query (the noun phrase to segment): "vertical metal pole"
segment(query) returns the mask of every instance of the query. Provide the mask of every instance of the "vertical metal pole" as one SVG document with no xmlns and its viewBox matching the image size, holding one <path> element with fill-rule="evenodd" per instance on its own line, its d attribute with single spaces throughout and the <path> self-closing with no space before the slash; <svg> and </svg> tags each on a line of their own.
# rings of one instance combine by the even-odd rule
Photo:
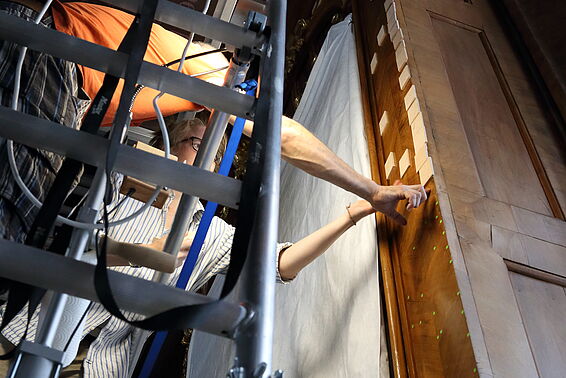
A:
<svg viewBox="0 0 566 378">
<path fill-rule="evenodd" d="M 49 303 L 47 309 L 42 309 L 46 314 L 44 320 L 39 328 L 35 343 L 50 347 L 56 347 L 63 348 L 63 346 L 54 346 L 54 341 L 68 296 L 65 294 L 55 293 Z M 93 223 L 97 221 L 98 213 L 105 192 L 106 184 L 106 175 L 103 167 L 97 169 L 91 188 L 86 201 L 79 213 L 77 220 L 86 223 Z M 34 377 L 50 377 L 57 364 L 41 356 L 36 356 L 25 353 L 19 352 L 17 358 L 19 359 L 19 363 L 12 376 L 19 378 Z M 77 260 L 81 258 L 91 233 L 91 230 L 79 229 L 75 229 L 72 235 L 69 247 L 66 252 L 66 256 Z M 79 313 L 76 318 L 80 317 Z"/>
<path fill-rule="evenodd" d="M 257 203 L 256 215 L 246 262 L 241 278 L 242 284 L 240 300 L 250 305 L 255 313 L 252 323 L 236 334 L 236 355 L 245 372 L 246 377 L 261 377 L 271 372 L 273 342 L 276 251 L 278 226 L 281 132 L 285 34 L 286 4 L 285 0 L 270 0 L 268 4 L 268 22 L 271 27 L 270 41 L 263 58 L 260 94 L 255 119 L 254 128 L 265 128 L 257 143 L 265 142 L 262 148 L 265 152 L 262 173 L 261 186 Z"/>
<path fill-rule="evenodd" d="M 203 139 L 193 165 L 202 169 L 210 170 L 227 126 L 229 114 L 222 112 L 213 109 Z M 164 247 L 165 252 L 176 255 L 179 250 L 191 219 L 198 198 L 187 194 L 183 194 L 180 201 L 172 226 L 171 230 Z M 232 58 L 226 75 L 224 86 L 232 88 L 244 81 L 249 64 L 239 64 Z M 168 275 L 157 271 L 154 276 L 154 280 L 163 283 L 167 280 Z"/>
<path fill-rule="evenodd" d="M 227 126 L 229 115 L 223 112 L 213 110 L 209 119 L 203 139 L 193 165 L 202 169 L 210 170 Z M 183 194 L 177 209 L 172 226 L 164 247 L 164 252 L 177 255 L 182 243 L 196 205 L 198 198 L 187 194 Z M 244 81 L 249 65 L 248 63 L 239 64 L 232 58 L 227 72 L 225 76 L 224 87 L 233 88 Z M 136 341 L 133 346 L 134 354 L 134 362 L 130 367 L 130 372 L 134 369 L 145 341 L 150 332 L 146 331 L 141 331 L 143 332 Z M 162 272 L 154 272 L 153 281 L 162 283 L 166 283 L 170 275 Z M 164 335 L 160 332 L 157 337 L 163 342 Z"/>
</svg>

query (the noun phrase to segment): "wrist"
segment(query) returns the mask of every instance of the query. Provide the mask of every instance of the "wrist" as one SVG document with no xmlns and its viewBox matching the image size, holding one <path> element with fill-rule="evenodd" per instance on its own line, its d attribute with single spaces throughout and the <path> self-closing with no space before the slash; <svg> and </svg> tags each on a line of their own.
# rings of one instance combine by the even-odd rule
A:
<svg viewBox="0 0 566 378">
<path fill-rule="evenodd" d="M 367 195 L 364 197 L 362 197 L 371 203 L 375 198 L 379 192 L 381 188 L 381 185 L 377 184 L 375 181 L 371 180 L 368 179 L 369 183 L 367 186 Z"/>
<path fill-rule="evenodd" d="M 356 226 L 358 220 L 355 218 L 353 213 L 351 209 L 351 204 L 350 204 L 346 206 L 346 213 L 345 215 L 350 223 L 351 226 Z"/>
</svg>

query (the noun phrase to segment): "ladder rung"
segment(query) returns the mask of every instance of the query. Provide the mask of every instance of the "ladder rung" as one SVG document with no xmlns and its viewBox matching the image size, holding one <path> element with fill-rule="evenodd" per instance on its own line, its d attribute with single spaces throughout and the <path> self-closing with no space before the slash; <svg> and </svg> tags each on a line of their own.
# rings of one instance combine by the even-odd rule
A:
<svg viewBox="0 0 566 378">
<path fill-rule="evenodd" d="M 0 12 L 0 38 L 8 41 L 27 46 L 33 50 L 40 51 L 82 65 L 123 78 L 128 56 L 122 53 L 24 20 L 17 17 Z M 230 114 L 249 119 L 253 116 L 254 98 L 223 87 L 208 83 L 204 81 L 152 63 L 143 62 L 139 78 L 139 84 L 177 96 L 211 108 L 218 109 Z"/>
<path fill-rule="evenodd" d="M 126 145 L 119 145 L 118 158 L 114 167 L 116 171 L 151 183 L 164 186 L 233 208 L 238 208 L 241 190 L 241 182 L 237 180 L 145 152 Z M 109 141 L 99 136 L 78 131 L 61 125 L 0 106 L 0 135 L 31 147 L 44 149 L 99 167 L 104 167 Z"/>
<path fill-rule="evenodd" d="M 250 47 L 253 49 L 260 49 L 265 40 L 265 37 L 242 27 L 230 23 L 207 15 L 195 10 L 177 4 L 166 0 L 160 0 L 156 9 L 155 20 L 171 26 L 215 40 L 227 43 L 229 45 L 237 47 Z M 100 0 L 105 3 L 136 14 L 144 0 Z"/>
<path fill-rule="evenodd" d="M 48 289 L 99 302 L 93 285 L 95 265 L 75 260 L 0 238 L 0 276 L 13 280 Z M 185 305 L 211 303 L 215 299 L 156 283 L 109 270 L 108 275 L 115 299 L 123 310 L 149 316 L 177 307 Z M 198 316 L 186 319 L 186 328 L 194 328 L 210 333 L 226 337 L 246 316 L 246 310 L 241 306 L 223 301 L 213 306 Z"/>
</svg>

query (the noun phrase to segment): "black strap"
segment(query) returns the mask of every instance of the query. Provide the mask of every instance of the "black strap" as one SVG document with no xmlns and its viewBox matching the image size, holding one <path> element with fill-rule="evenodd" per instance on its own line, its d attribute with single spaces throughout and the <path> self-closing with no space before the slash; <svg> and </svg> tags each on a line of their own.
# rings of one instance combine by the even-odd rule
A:
<svg viewBox="0 0 566 378">
<path fill-rule="evenodd" d="M 241 196 L 240 207 L 227 275 L 219 300 L 225 298 L 234 288 L 244 265 L 247 255 L 250 238 L 254 223 L 257 200 L 261 183 L 261 173 L 263 168 L 264 152 L 257 140 L 263 137 L 261 128 L 254 128 L 249 156 L 257 156 L 256 160 L 249 157 Z M 216 302 L 202 304 L 181 306 L 138 321 L 131 321 L 124 316 L 116 303 L 109 283 L 106 262 L 107 239 L 104 237 L 101 248 L 97 248 L 97 262 L 94 279 L 96 291 L 100 301 L 111 314 L 133 326 L 151 331 L 170 330 L 178 330 L 190 328 L 190 323 L 186 320 L 202 316 L 207 316 L 207 311 L 218 303 Z M 108 224 L 106 203 L 103 210 L 103 217 L 106 227 Z"/>
<path fill-rule="evenodd" d="M 255 156 L 255 159 L 248 159 L 246 174 L 242 190 L 238 220 L 233 243 L 227 275 L 219 301 L 226 297 L 235 287 L 246 260 L 251 233 L 254 226 L 257 200 L 261 184 L 261 173 L 263 169 L 263 164 L 265 151 L 260 147 L 264 144 L 257 142 L 265 140 L 265 132 L 260 128 L 254 128 L 249 156 Z M 152 331 L 186 329 L 191 327 L 187 319 L 192 319 L 207 315 L 208 309 L 216 306 L 217 302 L 195 305 L 181 306 L 138 321 L 131 321 L 124 316 L 116 302 L 109 283 L 106 261 L 107 239 L 103 238 L 102 247 L 97 249 L 97 264 L 95 269 L 94 282 L 97 295 L 104 306 L 112 315 L 129 324 L 139 328 Z M 103 218 L 107 229 L 108 223 L 108 214 L 106 208 L 110 201 L 109 195 L 105 199 L 103 211 Z M 109 166 L 106 174 L 110 173 Z M 111 192 L 110 187 L 107 193 Z"/>
<path fill-rule="evenodd" d="M 97 250 L 97 264 L 95 269 L 94 284 L 99 300 L 111 314 L 124 321 L 137 327 L 149 330 L 162 330 L 185 329 L 189 327 L 186 319 L 206 315 L 208 309 L 214 307 L 217 303 L 183 306 L 172 309 L 140 321 L 130 321 L 123 315 L 115 301 L 109 284 L 106 259 L 107 240 L 105 237 L 101 248 Z M 250 159 L 242 193 L 238 224 L 235 235 L 226 282 L 223 288 L 221 299 L 230 293 L 234 287 L 244 264 L 247 255 L 250 236 L 255 216 L 256 202 L 259 193 L 261 169 L 263 158 Z M 157 2 L 156 0 L 147 1 L 143 2 L 142 15 L 134 21 L 122 43 L 126 42 L 130 33 L 135 36 L 136 43 L 130 54 L 124 87 L 115 120 L 115 125 L 121 127 L 127 120 L 130 102 L 135 93 L 135 87 L 149 35 Z M 120 142 L 120 136 L 114 133 L 108 152 L 106 166 L 106 173 L 109 178 L 115 160 Z M 62 234 L 61 239 L 56 239 L 53 244 L 60 254 L 68 244 L 71 233 L 70 228 Z M 106 229 L 108 227 L 108 218 L 106 208 L 110 201 L 111 183 L 108 179 L 107 194 L 104 201 L 103 217 Z M 92 112 L 92 109 L 97 109 L 93 103 L 89 112 L 90 117 L 99 125 L 105 112 Z M 250 156 L 262 156 L 261 144 L 257 143 L 255 137 L 251 149 Z M 99 102 L 94 103 L 103 105 L 104 100 L 112 99 L 112 96 L 105 96 L 104 85 L 97 95 Z M 30 301 L 28 318 L 35 310 L 37 303 L 32 310 Z M 32 240 L 41 241 L 43 235 L 35 235 Z M 109 75 L 105 75 L 105 82 L 114 79 Z M 53 222 L 48 229 L 46 225 L 39 231 L 48 230 L 47 235 Z M 23 306 L 17 311 L 11 310 L 12 318 Z M 32 299 L 33 295 L 28 293 L 27 298 Z M 44 289 L 39 289 L 35 292 L 40 293 Z M 259 129 L 255 127 L 254 134 Z M 88 122 L 86 118 L 83 126 Z"/>
</svg>

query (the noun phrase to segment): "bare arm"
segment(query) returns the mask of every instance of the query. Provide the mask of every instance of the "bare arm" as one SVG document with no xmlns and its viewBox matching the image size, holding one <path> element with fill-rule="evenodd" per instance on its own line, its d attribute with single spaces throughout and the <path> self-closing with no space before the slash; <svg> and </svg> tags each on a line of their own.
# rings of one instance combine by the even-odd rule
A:
<svg viewBox="0 0 566 378">
<path fill-rule="evenodd" d="M 361 200 L 354 203 L 350 206 L 349 211 L 352 217 L 346 211 L 336 219 L 325 226 L 297 242 L 287 249 L 281 252 L 279 259 L 279 271 L 282 279 L 287 280 L 293 279 L 301 270 L 321 255 L 347 230 L 364 217 L 375 212 L 371 205 L 368 201 Z"/>
<path fill-rule="evenodd" d="M 181 192 L 174 191 L 175 196 L 169 205 L 166 214 L 165 229 L 170 229 L 174 219 L 175 214 L 179 204 L 181 196 Z M 183 240 L 177 259 L 177 266 L 181 265 L 186 257 L 192 244 L 195 234 L 187 232 Z M 159 251 L 163 251 L 164 249 L 168 234 L 165 234 L 158 238 L 154 238 L 152 242 L 148 244 L 139 243 L 137 245 L 150 248 Z M 129 261 L 120 256 L 116 255 L 109 251 L 107 257 L 107 266 L 126 266 L 131 265 Z"/>
<path fill-rule="evenodd" d="M 416 208 L 428 197 L 422 185 L 408 185 L 380 186 L 372 180 L 356 172 L 302 125 L 294 120 L 284 116 L 282 121 L 281 152 L 282 158 L 298 168 L 314 176 L 334 184 L 365 199 L 371 203 L 374 209 L 381 212 L 390 217 L 399 224 L 406 224 L 406 219 L 395 210 L 399 200 L 408 200 L 407 209 Z M 253 128 L 253 121 L 245 121 L 244 133 L 250 137 Z M 234 122 L 235 118 L 233 115 L 229 121 Z"/>
</svg>

